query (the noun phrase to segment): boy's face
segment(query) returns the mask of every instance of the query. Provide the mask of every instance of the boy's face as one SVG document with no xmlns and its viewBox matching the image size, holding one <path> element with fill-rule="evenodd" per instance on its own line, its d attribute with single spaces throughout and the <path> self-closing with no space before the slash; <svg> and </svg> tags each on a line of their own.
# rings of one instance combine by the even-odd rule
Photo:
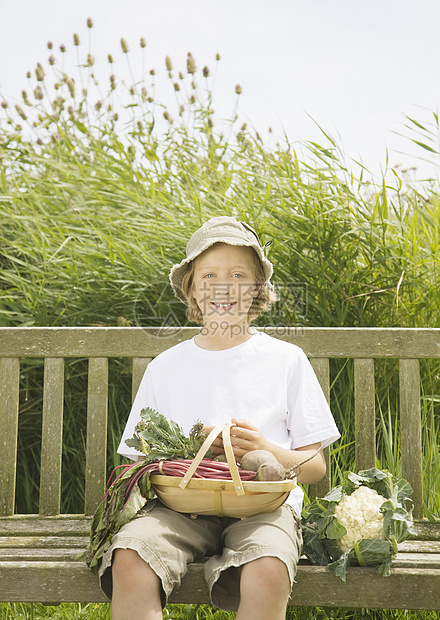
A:
<svg viewBox="0 0 440 620">
<path fill-rule="evenodd" d="M 248 323 L 248 312 L 254 299 L 258 294 L 255 279 L 255 268 L 252 248 L 242 246 L 234 246 L 218 243 L 208 249 L 195 259 L 193 289 L 192 293 L 203 315 L 203 324 L 208 326 L 222 325 L 227 326 L 242 323 Z"/>
</svg>

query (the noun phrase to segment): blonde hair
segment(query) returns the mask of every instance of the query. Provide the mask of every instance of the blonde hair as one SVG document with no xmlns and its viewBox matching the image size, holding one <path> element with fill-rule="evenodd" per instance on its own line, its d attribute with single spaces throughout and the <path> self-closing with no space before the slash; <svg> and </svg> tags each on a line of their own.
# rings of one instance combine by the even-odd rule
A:
<svg viewBox="0 0 440 620">
<path fill-rule="evenodd" d="M 255 319 L 263 312 L 269 309 L 272 303 L 276 301 L 277 297 L 271 284 L 266 280 L 263 268 L 256 252 L 250 247 L 252 254 L 256 286 L 258 290 L 258 295 L 254 298 L 247 315 L 248 323 L 250 323 Z M 193 295 L 195 259 L 188 263 L 188 268 L 182 278 L 181 286 L 181 290 L 186 300 L 187 306 L 186 315 L 189 321 L 202 325 L 203 323 L 203 315 Z"/>
</svg>

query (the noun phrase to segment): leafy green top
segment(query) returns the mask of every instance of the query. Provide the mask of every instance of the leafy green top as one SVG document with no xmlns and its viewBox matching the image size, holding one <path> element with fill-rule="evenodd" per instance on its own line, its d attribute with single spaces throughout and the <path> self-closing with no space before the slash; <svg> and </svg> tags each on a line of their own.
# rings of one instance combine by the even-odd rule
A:
<svg viewBox="0 0 440 620">
<path fill-rule="evenodd" d="M 85 561 L 93 573 L 97 574 L 102 558 L 111 545 L 114 536 L 122 526 L 134 518 L 147 502 L 155 497 L 155 493 L 150 481 L 151 461 L 174 459 L 190 459 L 195 457 L 206 437 L 201 422 L 196 422 L 187 437 L 176 423 L 150 408 L 146 408 L 141 411 L 141 420 L 136 426 L 133 438 L 126 441 L 127 445 L 134 447 L 145 455 L 145 460 L 132 464 L 119 466 L 123 470 L 111 484 L 94 514 L 91 527 L 90 541 L 85 551 L 76 558 Z"/>
<path fill-rule="evenodd" d="M 146 456 L 148 461 L 161 459 L 194 458 L 206 437 L 203 431 L 203 425 L 199 420 L 194 424 L 189 434 L 189 437 L 185 436 L 178 424 L 150 408 L 145 408 L 140 412 L 141 420 L 135 427 L 135 434 L 132 439 L 126 440 L 127 446 L 135 448 Z"/>
</svg>

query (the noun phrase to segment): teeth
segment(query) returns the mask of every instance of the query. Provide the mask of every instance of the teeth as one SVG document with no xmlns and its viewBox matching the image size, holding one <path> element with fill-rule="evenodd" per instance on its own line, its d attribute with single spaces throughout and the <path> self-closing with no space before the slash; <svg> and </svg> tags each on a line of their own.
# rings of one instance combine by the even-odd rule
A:
<svg viewBox="0 0 440 620">
<path fill-rule="evenodd" d="M 214 303 L 217 307 L 222 308 L 230 307 L 233 304 L 231 303 L 218 303 L 214 302 Z"/>
</svg>

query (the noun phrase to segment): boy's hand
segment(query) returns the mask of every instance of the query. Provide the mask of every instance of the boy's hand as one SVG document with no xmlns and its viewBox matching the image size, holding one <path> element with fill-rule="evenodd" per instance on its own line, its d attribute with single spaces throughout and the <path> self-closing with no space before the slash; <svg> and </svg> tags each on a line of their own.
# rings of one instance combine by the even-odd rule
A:
<svg viewBox="0 0 440 620">
<path fill-rule="evenodd" d="M 231 443 L 235 456 L 238 462 L 248 451 L 259 449 L 269 449 L 269 443 L 256 426 L 245 420 L 233 418 L 231 421 L 234 425 L 231 429 Z M 214 441 L 210 449 L 215 457 L 224 453 L 224 449 L 221 434 Z M 207 434 L 215 427 L 213 426 L 205 426 L 203 431 Z"/>
<path fill-rule="evenodd" d="M 271 451 L 272 446 L 256 426 L 246 420 L 233 418 L 231 421 L 235 426 L 231 428 L 231 441 L 234 453 L 238 461 L 248 452 L 252 450 L 267 450 Z"/>
</svg>

